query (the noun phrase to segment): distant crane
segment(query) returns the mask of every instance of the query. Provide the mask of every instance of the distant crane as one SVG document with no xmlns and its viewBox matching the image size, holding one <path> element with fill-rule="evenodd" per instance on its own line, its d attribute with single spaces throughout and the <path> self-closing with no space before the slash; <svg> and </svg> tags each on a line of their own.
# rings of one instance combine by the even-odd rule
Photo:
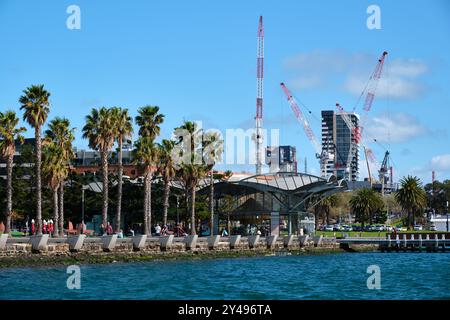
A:
<svg viewBox="0 0 450 320">
<path fill-rule="evenodd" d="M 257 82 L 256 111 L 255 122 L 255 135 L 254 139 L 256 144 L 256 174 L 261 174 L 262 166 L 263 141 L 262 124 L 263 100 L 263 89 L 264 67 L 264 37 L 263 18 L 264 17 L 260 16 L 257 34 L 257 76 L 256 74 Z"/>
</svg>

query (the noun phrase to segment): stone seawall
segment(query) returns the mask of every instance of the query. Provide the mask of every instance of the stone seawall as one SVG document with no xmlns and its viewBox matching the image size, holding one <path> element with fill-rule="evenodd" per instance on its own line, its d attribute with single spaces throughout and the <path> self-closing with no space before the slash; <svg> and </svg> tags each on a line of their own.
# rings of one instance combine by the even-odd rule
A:
<svg viewBox="0 0 450 320">
<path fill-rule="evenodd" d="M 300 254 L 307 253 L 343 252 L 334 238 L 299 236 L 292 236 L 280 237 L 276 236 L 266 237 L 255 236 L 243 237 L 239 236 L 223 237 L 218 236 L 208 237 L 189 236 L 185 237 L 152 237 L 140 236 L 119 239 L 115 236 L 110 236 L 87 238 L 83 235 L 64 238 L 31 237 L 15 238 L 8 238 L 0 248 L 0 267 L 81 263 L 108 263 L 118 261 L 144 261 L 158 259 L 173 259 L 199 257 L 229 257 L 240 256 Z"/>
</svg>

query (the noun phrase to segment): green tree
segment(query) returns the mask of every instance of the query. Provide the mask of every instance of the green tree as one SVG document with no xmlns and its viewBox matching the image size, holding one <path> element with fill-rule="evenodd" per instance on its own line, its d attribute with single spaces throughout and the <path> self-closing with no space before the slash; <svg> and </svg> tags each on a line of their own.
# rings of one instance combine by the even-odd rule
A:
<svg viewBox="0 0 450 320">
<path fill-rule="evenodd" d="M 36 175 L 36 215 L 37 235 L 42 235 L 42 193 L 41 170 L 42 152 L 41 129 L 47 119 L 49 111 L 49 101 L 50 93 L 44 89 L 44 85 L 32 85 L 24 90 L 22 96 L 18 99 L 21 105 L 20 109 L 24 111 L 23 119 L 28 122 L 29 125 L 35 129 L 35 144 L 36 159 L 35 163 Z"/>
<path fill-rule="evenodd" d="M 414 176 L 408 176 L 403 178 L 400 182 L 401 187 L 399 189 L 395 194 L 395 199 L 403 209 L 407 212 L 408 220 L 408 227 L 411 231 L 414 223 L 414 217 L 417 213 L 422 212 L 426 205 L 426 194 L 422 187 L 421 181 L 418 177 Z"/>
<path fill-rule="evenodd" d="M 117 206 L 116 218 L 115 227 L 115 231 L 117 234 L 120 230 L 121 215 L 122 205 L 122 196 L 123 174 L 123 144 L 124 140 L 128 140 L 130 138 L 133 131 L 132 123 L 132 119 L 128 113 L 128 109 L 123 109 L 115 106 L 112 110 L 113 116 L 115 121 L 116 135 L 118 146 L 118 161 L 119 171 L 118 175 Z"/>
<path fill-rule="evenodd" d="M 210 229 L 211 235 L 213 235 L 214 215 L 214 172 L 213 168 L 216 162 L 221 160 L 222 155 L 223 151 L 223 141 L 219 132 L 214 131 L 210 131 L 205 133 L 203 141 L 204 141 L 204 148 L 205 146 L 204 154 L 206 159 L 204 159 L 207 166 L 210 167 L 210 195 L 209 200 L 210 222 Z"/>
<path fill-rule="evenodd" d="M 366 222 L 372 223 L 374 215 L 379 211 L 383 209 L 384 205 L 383 200 L 380 194 L 373 190 L 368 188 L 364 188 L 357 191 L 353 196 L 350 201 L 350 207 L 352 211 L 356 217 L 356 221 L 360 221 L 362 227 L 363 229 Z"/>
<path fill-rule="evenodd" d="M 49 186 L 52 191 L 53 199 L 53 213 L 54 227 L 53 236 L 58 237 L 64 230 L 60 230 L 60 218 L 58 194 L 58 189 L 60 188 L 61 182 L 68 173 L 68 169 L 67 164 L 64 160 L 63 151 L 56 143 L 52 142 L 44 144 L 43 149 L 42 173 L 44 180 L 46 180 Z M 61 221 L 63 218 L 61 216 Z"/>
<path fill-rule="evenodd" d="M 139 138 L 135 144 L 135 161 L 144 168 L 144 224 L 145 234 L 151 234 L 151 217 L 152 213 L 151 208 L 151 185 L 154 169 L 157 165 L 158 153 L 158 148 L 154 141 L 160 133 L 160 126 L 164 120 L 164 115 L 159 113 L 159 106 L 144 106 L 138 110 L 138 115 L 135 119 L 136 123 L 139 127 Z"/>
<path fill-rule="evenodd" d="M 59 234 L 62 238 L 64 235 L 64 187 L 65 181 L 69 173 L 69 167 L 71 159 L 74 157 L 73 145 L 72 144 L 75 138 L 74 133 L 75 129 L 70 127 L 70 121 L 66 118 L 57 117 L 50 122 L 48 128 L 45 132 L 44 144 L 53 144 L 56 146 L 49 150 L 60 156 L 60 159 L 58 159 L 65 168 L 66 169 L 60 171 L 58 193 L 59 191 L 59 204 L 58 206 L 59 214 L 57 215 L 58 221 L 54 221 L 55 226 L 58 222 L 58 228 Z M 52 187 L 53 193 L 54 191 Z"/>
<path fill-rule="evenodd" d="M 6 160 L 7 180 L 7 191 L 6 220 L 5 233 L 10 233 L 11 226 L 12 204 L 13 187 L 12 186 L 13 166 L 16 142 L 23 143 L 24 137 L 20 134 L 26 130 L 24 127 L 18 127 L 19 120 L 14 111 L 7 111 L 4 113 L 0 113 L 0 155 Z"/>
<path fill-rule="evenodd" d="M 174 151 L 175 142 L 171 140 L 163 139 L 161 144 L 158 145 L 159 150 L 158 169 L 159 174 L 161 175 L 164 183 L 163 190 L 163 224 L 166 225 L 169 205 L 170 185 L 171 180 L 175 177 L 176 172 L 172 156 L 173 149 Z"/>
<path fill-rule="evenodd" d="M 99 151 L 101 155 L 102 181 L 102 224 L 106 230 L 108 219 L 108 185 L 109 181 L 108 172 L 108 155 L 114 144 L 116 137 L 116 128 L 114 127 L 115 121 L 111 109 L 102 106 L 100 109 L 92 109 L 90 114 L 86 116 L 86 123 L 82 130 L 83 132 L 83 138 L 88 139 L 90 148 Z"/>
</svg>

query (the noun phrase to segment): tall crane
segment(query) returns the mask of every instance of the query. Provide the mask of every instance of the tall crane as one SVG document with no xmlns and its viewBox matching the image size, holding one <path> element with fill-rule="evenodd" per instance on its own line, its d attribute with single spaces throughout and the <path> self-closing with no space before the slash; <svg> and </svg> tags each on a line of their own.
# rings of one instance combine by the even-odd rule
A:
<svg viewBox="0 0 450 320">
<path fill-rule="evenodd" d="M 357 137 L 358 135 L 358 142 L 362 137 L 362 135 L 365 123 L 367 121 L 368 113 L 370 112 L 375 97 L 375 93 L 378 86 L 381 75 L 383 68 L 386 56 L 388 55 L 388 51 L 384 51 L 379 59 L 375 69 L 369 79 L 369 82 L 365 91 L 363 91 L 362 94 L 367 90 L 367 92 L 363 108 L 363 114 L 358 131 Z M 357 106 L 356 104 L 353 110 L 354 113 Z"/>
<path fill-rule="evenodd" d="M 349 129 L 350 138 L 351 142 L 347 159 L 346 164 L 346 169 L 349 174 L 349 180 L 351 180 L 351 160 L 357 149 L 359 144 L 362 143 L 362 136 L 364 125 L 368 117 L 368 113 L 370 112 L 375 97 L 375 93 L 380 79 L 386 57 L 388 53 L 384 51 L 379 59 L 375 68 L 369 79 L 369 81 L 366 87 L 361 94 L 361 97 L 366 92 L 366 96 L 363 108 L 363 117 L 360 122 L 359 126 L 355 126 L 351 120 L 348 113 L 345 112 L 343 107 L 338 103 L 336 103 L 336 107 L 340 112 L 342 118 L 346 124 Z M 351 112 L 353 113 L 356 111 L 357 103 Z"/>
<path fill-rule="evenodd" d="M 326 151 L 322 149 L 320 144 L 318 142 L 315 135 L 310 126 L 309 123 L 303 114 L 291 92 L 290 91 L 283 82 L 279 84 L 284 92 L 297 120 L 301 123 L 306 134 L 308 138 L 311 142 L 314 148 L 316 157 L 320 160 L 321 172 L 324 173 L 324 168 L 326 161 L 330 159 L 330 155 Z"/>
<path fill-rule="evenodd" d="M 264 17 L 260 16 L 257 34 L 257 72 L 256 76 L 257 80 L 256 110 L 255 123 L 255 137 L 254 137 L 256 145 L 256 174 L 261 174 L 262 165 L 263 143 L 262 122 L 263 100 L 263 89 L 264 67 L 264 37 L 263 18 Z"/>
</svg>

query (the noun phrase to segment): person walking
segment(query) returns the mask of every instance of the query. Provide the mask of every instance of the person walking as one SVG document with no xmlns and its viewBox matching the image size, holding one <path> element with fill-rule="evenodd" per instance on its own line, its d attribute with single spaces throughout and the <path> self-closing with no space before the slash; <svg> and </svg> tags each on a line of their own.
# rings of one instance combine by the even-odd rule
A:
<svg viewBox="0 0 450 320">
<path fill-rule="evenodd" d="M 155 228 L 155 232 L 156 236 L 160 236 L 161 234 L 161 228 L 159 224 L 157 224 Z"/>
</svg>

